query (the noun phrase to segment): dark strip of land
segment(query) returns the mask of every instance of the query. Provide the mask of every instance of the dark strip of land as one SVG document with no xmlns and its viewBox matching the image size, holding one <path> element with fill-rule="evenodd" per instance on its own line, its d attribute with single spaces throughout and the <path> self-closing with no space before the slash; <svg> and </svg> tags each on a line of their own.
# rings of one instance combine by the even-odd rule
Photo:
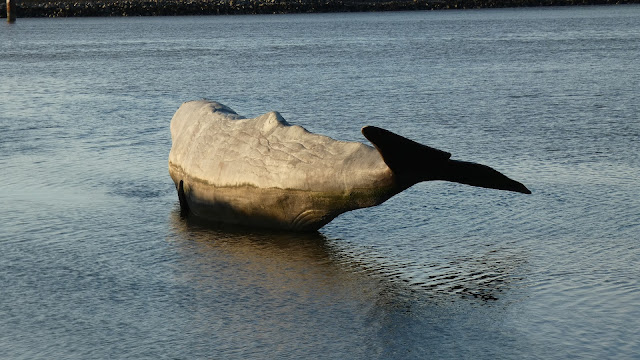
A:
<svg viewBox="0 0 640 360">
<path fill-rule="evenodd" d="M 101 16 L 157 16 L 182 15 L 264 14 L 289 13 L 346 12 L 459 9 L 521 7 L 587 5 L 604 5 L 640 3 L 640 0 L 152 0 L 87 0 L 65 1 L 27 0 L 17 0 L 17 17 L 78 17 Z M 6 17 L 6 5 L 4 0 L 0 0 L 0 17 Z"/>
</svg>

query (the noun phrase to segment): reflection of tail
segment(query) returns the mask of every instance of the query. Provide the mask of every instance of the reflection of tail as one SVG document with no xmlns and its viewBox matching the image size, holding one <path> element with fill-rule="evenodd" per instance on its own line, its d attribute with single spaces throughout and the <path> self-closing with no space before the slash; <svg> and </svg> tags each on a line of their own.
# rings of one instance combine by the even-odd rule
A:
<svg viewBox="0 0 640 360">
<path fill-rule="evenodd" d="M 402 186 L 410 186 L 418 182 L 432 180 L 445 180 L 474 186 L 512 191 L 528 194 L 532 193 L 524 185 L 487 166 L 479 164 L 454 160 L 450 159 L 451 154 L 413 141 L 384 129 L 372 126 L 367 126 L 362 129 L 363 135 L 375 146 L 385 162 L 397 177 Z"/>
</svg>

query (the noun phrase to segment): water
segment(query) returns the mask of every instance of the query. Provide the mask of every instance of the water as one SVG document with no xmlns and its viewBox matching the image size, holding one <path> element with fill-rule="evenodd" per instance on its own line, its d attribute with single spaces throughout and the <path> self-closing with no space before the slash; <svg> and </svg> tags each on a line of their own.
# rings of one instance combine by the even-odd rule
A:
<svg viewBox="0 0 640 360">
<path fill-rule="evenodd" d="M 0 184 L 0 359 L 164 358 L 175 359 L 317 358 L 382 359 L 462 358 L 491 359 L 640 358 L 640 156 L 640 87 L 640 6 L 614 6 L 502 10 L 212 17 L 48 19 L 19 19 L 15 25 L 0 25 L 3 52 L 0 61 Z M 168 174 L 169 120 L 182 101 L 204 98 L 220 101 L 248 117 L 277 109 L 290 122 L 342 140 L 365 141 L 358 130 L 365 124 L 380 126 L 453 153 L 455 158 L 489 164 L 527 185 L 534 193 L 529 196 L 436 182 L 419 184 L 378 207 L 344 214 L 315 234 L 305 235 L 216 228 L 180 219 L 176 193 Z"/>
</svg>

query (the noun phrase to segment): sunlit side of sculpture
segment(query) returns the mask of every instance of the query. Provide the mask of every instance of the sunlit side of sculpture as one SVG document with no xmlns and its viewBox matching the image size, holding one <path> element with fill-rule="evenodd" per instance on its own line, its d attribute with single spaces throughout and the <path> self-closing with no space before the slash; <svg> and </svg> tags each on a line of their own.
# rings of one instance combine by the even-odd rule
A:
<svg viewBox="0 0 640 360">
<path fill-rule="evenodd" d="M 290 125 L 275 111 L 252 119 L 243 118 L 229 108 L 219 103 L 202 100 L 184 103 L 175 114 L 171 122 L 172 146 L 169 157 L 169 172 L 176 186 L 182 211 L 215 222 L 261 227 L 305 231 L 317 230 L 342 213 L 352 210 L 377 205 L 418 182 L 432 180 L 443 180 L 490 188 L 530 193 L 525 186 L 484 165 L 451 160 L 449 153 L 425 146 L 383 129 L 369 126 L 363 128 L 362 133 L 376 148 L 357 142 L 338 141 L 325 136 L 310 133 L 300 126 Z"/>
</svg>

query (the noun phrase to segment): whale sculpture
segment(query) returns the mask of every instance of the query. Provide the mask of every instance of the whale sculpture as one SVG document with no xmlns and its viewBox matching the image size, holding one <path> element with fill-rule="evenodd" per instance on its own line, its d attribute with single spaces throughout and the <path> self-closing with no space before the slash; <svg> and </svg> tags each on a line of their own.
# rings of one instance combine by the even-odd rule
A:
<svg viewBox="0 0 640 360">
<path fill-rule="evenodd" d="M 487 166 L 468 162 L 452 160 L 449 153 L 423 145 L 386 130 L 372 126 L 362 127 L 362 133 L 376 148 L 357 142 L 346 142 L 311 133 L 299 126 L 289 124 L 276 112 L 270 112 L 253 119 L 244 118 L 226 106 L 216 102 L 202 100 L 183 103 L 171 120 L 172 147 L 169 156 L 169 172 L 176 186 L 182 212 L 191 213 L 200 218 L 223 223 L 314 232 L 342 213 L 356 209 L 378 205 L 400 192 L 419 182 L 433 180 L 446 180 L 475 186 L 527 193 L 531 193 L 524 185 Z"/>
</svg>

